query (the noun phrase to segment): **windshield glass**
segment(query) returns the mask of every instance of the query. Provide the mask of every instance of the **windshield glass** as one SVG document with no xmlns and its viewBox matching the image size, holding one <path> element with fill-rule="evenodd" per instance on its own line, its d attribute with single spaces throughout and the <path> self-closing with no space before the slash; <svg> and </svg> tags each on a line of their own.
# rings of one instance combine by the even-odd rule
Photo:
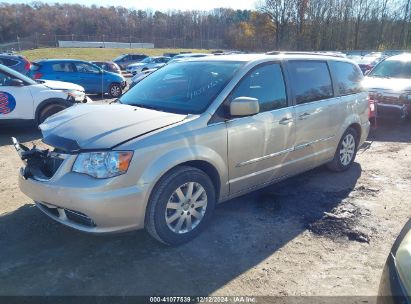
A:
<svg viewBox="0 0 411 304">
<path fill-rule="evenodd" d="M 148 57 L 143 60 L 139 62 L 143 63 L 150 63 L 153 59 L 154 58 Z"/>
<path fill-rule="evenodd" d="M 158 110 L 182 114 L 200 114 L 208 107 L 213 100 L 230 81 L 237 70 L 244 63 L 238 62 L 214 62 L 180 62 L 165 66 L 147 77 L 137 84 L 119 99 L 121 103 L 143 107 L 158 109 Z"/>
<path fill-rule="evenodd" d="M 119 61 L 123 59 L 123 58 L 127 56 L 128 55 L 124 54 L 122 55 L 121 55 L 115 58 L 113 61 Z"/>
<path fill-rule="evenodd" d="M 373 77 L 392 78 L 404 78 L 411 79 L 411 61 L 390 60 L 386 60 L 377 65 L 372 71 L 372 72 L 368 75 Z"/>
</svg>

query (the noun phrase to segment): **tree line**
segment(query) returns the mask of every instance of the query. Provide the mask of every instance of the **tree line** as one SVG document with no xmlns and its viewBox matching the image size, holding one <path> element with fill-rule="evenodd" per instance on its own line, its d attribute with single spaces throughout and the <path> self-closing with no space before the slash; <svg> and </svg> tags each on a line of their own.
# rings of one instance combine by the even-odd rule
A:
<svg viewBox="0 0 411 304">
<path fill-rule="evenodd" d="M 34 2 L 30 4 L 18 4 L 0 3 L 0 42 L 8 42 L 36 35 L 36 39 L 56 39 L 67 40 L 74 37 L 88 37 L 81 40 L 115 39 L 125 41 L 155 42 L 156 46 L 167 47 L 182 47 L 181 42 L 192 42 L 191 47 L 238 49 L 250 51 L 271 50 L 340 50 L 363 49 L 400 49 L 411 48 L 411 0 L 261 0 L 254 10 L 236 10 L 224 8 L 217 8 L 210 11 L 159 11 L 130 9 L 119 6 L 104 7 L 95 5 L 87 6 L 76 4 L 48 4 L 40 2 Z"/>
</svg>

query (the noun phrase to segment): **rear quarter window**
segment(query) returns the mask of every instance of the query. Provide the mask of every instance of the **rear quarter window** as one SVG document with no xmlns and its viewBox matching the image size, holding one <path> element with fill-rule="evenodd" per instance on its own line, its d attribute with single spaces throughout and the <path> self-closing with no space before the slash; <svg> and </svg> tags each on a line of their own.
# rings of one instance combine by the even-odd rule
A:
<svg viewBox="0 0 411 304">
<path fill-rule="evenodd" d="M 351 63 L 347 62 L 331 61 L 330 63 L 330 67 L 333 73 L 335 80 L 335 84 L 340 95 L 344 96 L 347 95 L 359 93 L 365 91 L 361 84 L 363 77 L 361 70 L 355 65 Z"/>
<path fill-rule="evenodd" d="M 327 63 L 320 61 L 310 61 L 296 60 L 288 62 L 288 67 L 291 79 L 291 84 L 295 95 L 296 103 L 301 104 L 317 101 L 334 97 L 331 78 Z"/>
</svg>

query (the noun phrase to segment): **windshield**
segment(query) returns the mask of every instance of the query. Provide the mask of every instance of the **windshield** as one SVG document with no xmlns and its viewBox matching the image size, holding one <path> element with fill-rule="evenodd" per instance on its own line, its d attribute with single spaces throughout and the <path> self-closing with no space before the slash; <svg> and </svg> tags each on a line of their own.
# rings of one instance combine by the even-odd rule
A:
<svg viewBox="0 0 411 304">
<path fill-rule="evenodd" d="M 120 98 L 120 102 L 125 104 L 157 109 L 158 110 L 182 114 L 199 114 L 205 111 L 205 110 L 232 78 L 236 71 L 244 63 L 238 62 L 181 62 L 165 66 L 142 80 Z"/>
<path fill-rule="evenodd" d="M 148 57 L 143 60 L 139 62 L 143 63 L 150 63 L 153 59 L 154 58 Z"/>
<path fill-rule="evenodd" d="M 128 55 L 124 54 L 122 55 L 121 55 L 114 59 L 113 61 L 119 61 L 123 59 L 123 58 L 127 56 Z"/>
<path fill-rule="evenodd" d="M 386 60 L 377 65 L 372 71 L 372 72 L 368 75 L 373 77 L 392 78 L 404 78 L 411 79 L 411 61 L 390 60 Z"/>
<path fill-rule="evenodd" d="M 31 85 L 36 84 L 36 82 L 32 79 L 18 72 L 3 65 L 2 66 L 2 70 L 6 73 L 13 77 L 21 80 Z"/>
</svg>

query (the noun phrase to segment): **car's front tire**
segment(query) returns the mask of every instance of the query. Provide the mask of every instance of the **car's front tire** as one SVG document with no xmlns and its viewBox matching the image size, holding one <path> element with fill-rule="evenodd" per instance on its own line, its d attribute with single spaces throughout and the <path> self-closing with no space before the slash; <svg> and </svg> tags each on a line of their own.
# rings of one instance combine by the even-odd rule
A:
<svg viewBox="0 0 411 304">
<path fill-rule="evenodd" d="M 355 159 L 358 147 L 359 137 L 357 132 L 353 127 L 349 127 L 344 133 L 339 143 L 333 159 L 330 163 L 326 164 L 328 168 L 333 171 L 340 172 L 344 171 L 350 168 Z"/>
<path fill-rule="evenodd" d="M 156 185 L 153 190 L 147 207 L 145 219 L 145 226 L 148 232 L 155 238 L 161 242 L 168 245 L 177 245 L 188 242 L 197 236 L 207 224 L 213 212 L 216 198 L 216 193 L 212 182 L 206 173 L 200 170 L 192 167 L 184 166 L 179 166 L 164 175 Z"/>
<path fill-rule="evenodd" d="M 49 117 L 67 108 L 67 107 L 61 104 L 52 104 L 47 106 L 46 106 L 40 111 L 37 122 L 39 126 L 42 123 Z"/>
<path fill-rule="evenodd" d="M 122 94 L 122 86 L 120 84 L 116 83 L 112 83 L 109 88 L 109 90 L 108 92 L 110 97 L 113 98 L 117 98 L 121 96 Z"/>
</svg>

